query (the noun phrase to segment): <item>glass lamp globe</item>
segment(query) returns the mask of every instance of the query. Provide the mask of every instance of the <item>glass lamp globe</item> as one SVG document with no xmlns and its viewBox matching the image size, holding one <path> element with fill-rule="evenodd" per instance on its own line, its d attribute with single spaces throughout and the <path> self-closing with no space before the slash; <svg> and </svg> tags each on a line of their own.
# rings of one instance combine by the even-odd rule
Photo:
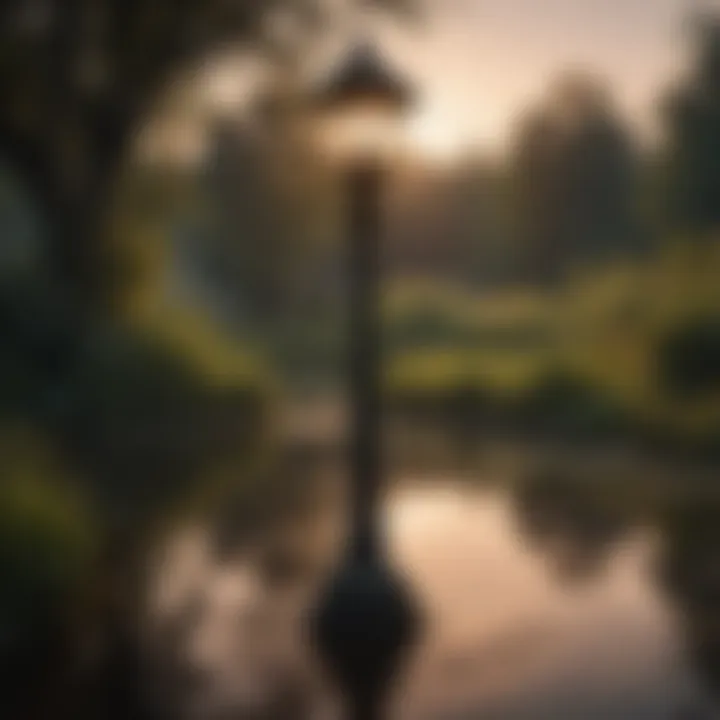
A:
<svg viewBox="0 0 720 720">
<path fill-rule="evenodd" d="M 319 145 L 333 157 L 343 162 L 381 161 L 392 156 L 401 146 L 405 119 L 413 100 L 413 94 L 409 84 L 382 58 L 374 46 L 360 43 L 346 58 L 313 95 Z"/>
</svg>

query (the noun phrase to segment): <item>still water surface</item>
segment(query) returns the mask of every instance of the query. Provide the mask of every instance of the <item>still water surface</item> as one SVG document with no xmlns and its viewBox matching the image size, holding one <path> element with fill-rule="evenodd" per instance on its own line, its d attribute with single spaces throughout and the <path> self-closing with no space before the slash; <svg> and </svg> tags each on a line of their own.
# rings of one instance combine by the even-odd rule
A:
<svg viewBox="0 0 720 720">
<path fill-rule="evenodd" d="M 658 510 L 658 521 L 614 516 L 591 496 L 553 491 L 540 482 L 520 490 L 516 486 L 479 487 L 448 475 L 433 477 L 400 477 L 385 507 L 389 543 L 395 563 L 407 573 L 427 612 L 429 627 L 398 692 L 396 715 L 403 718 L 503 718 L 509 720 L 687 720 L 719 717 L 713 706 L 714 639 L 717 634 L 714 597 L 720 552 L 699 556 L 711 540 L 710 535 L 695 543 L 686 527 L 703 530 L 696 515 L 668 519 Z M 193 531 L 177 543 L 157 587 L 156 610 L 166 621 L 194 602 L 194 616 L 181 641 L 187 661 L 201 680 L 190 685 L 182 705 L 190 718 L 283 717 L 282 701 L 291 709 L 285 717 L 322 717 L 327 689 L 314 671 L 302 619 L 317 586 L 312 582 L 267 583 L 258 572 L 258 552 L 244 551 L 230 561 L 215 561 L 202 531 Z M 297 531 L 291 546 L 338 547 L 332 512 Z M 317 568 L 331 567 L 334 553 L 328 552 Z"/>
</svg>

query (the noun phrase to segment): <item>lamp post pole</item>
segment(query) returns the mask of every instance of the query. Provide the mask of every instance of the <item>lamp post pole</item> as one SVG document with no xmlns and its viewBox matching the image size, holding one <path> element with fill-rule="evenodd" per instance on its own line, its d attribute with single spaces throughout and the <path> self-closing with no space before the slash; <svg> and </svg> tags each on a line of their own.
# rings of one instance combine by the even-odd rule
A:
<svg viewBox="0 0 720 720">
<path fill-rule="evenodd" d="M 349 395 L 351 420 L 349 456 L 351 491 L 351 531 L 346 556 L 323 594 L 310 622 L 312 640 L 342 696 L 348 720 L 383 720 L 388 711 L 388 695 L 393 680 L 415 638 L 419 618 L 413 599 L 399 576 L 392 571 L 387 560 L 381 524 L 380 493 L 383 481 L 381 439 L 380 275 L 381 206 L 383 165 L 371 150 L 355 156 L 346 172 L 348 255 L 349 305 Z M 359 107 L 373 107 L 380 116 L 401 116 L 407 103 L 407 88 L 382 62 L 371 47 L 359 47 L 320 96 L 322 106 L 343 116 Z"/>
<path fill-rule="evenodd" d="M 349 301 L 349 357 L 351 429 L 350 450 L 352 537 L 353 551 L 359 560 L 369 561 L 383 550 L 379 545 L 382 541 L 377 515 L 382 474 L 381 413 L 380 288 L 380 201 L 382 186 L 382 171 L 378 163 L 360 160 L 349 169 L 347 180 L 348 189 L 349 248 L 348 269 L 350 296 Z"/>
<path fill-rule="evenodd" d="M 380 519 L 380 492 L 382 487 L 380 337 L 380 211 L 382 172 L 380 165 L 372 162 L 362 162 L 351 167 L 348 174 L 348 209 L 350 313 L 350 372 L 351 436 L 350 441 L 351 521 L 350 540 L 344 560 L 322 596 L 319 608 L 312 619 L 313 638 L 328 671 L 341 691 L 348 720 L 382 720 L 388 712 L 387 701 L 392 682 L 416 636 L 418 621 L 417 609 L 401 578 L 392 571 L 387 561 Z"/>
</svg>

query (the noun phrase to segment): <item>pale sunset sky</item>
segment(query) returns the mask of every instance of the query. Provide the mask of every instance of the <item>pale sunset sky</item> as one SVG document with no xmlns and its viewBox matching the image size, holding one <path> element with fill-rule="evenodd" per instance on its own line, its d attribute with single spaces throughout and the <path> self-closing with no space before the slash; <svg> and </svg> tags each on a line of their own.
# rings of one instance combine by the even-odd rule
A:
<svg viewBox="0 0 720 720">
<path fill-rule="evenodd" d="M 606 83 L 620 112 L 638 131 L 639 137 L 651 140 L 657 131 L 657 100 L 686 66 L 689 30 L 688 21 L 694 11 L 709 9 L 720 10 L 720 0 L 417 0 L 425 9 L 423 23 L 390 22 L 369 23 L 368 28 L 388 59 L 409 77 L 419 90 L 420 101 L 408 128 L 409 144 L 429 160 L 452 161 L 475 148 L 482 152 L 502 153 L 512 136 L 519 115 L 545 95 L 554 80 L 567 71 L 586 71 Z M 207 64 L 207 73 L 198 75 L 189 103 L 195 110 L 202 106 L 197 93 L 205 94 L 209 106 L 224 106 L 229 113 L 252 94 L 247 65 L 232 61 Z M 331 35 L 329 54 L 322 57 L 340 57 L 359 39 L 356 18 Z M 164 131 L 159 134 L 175 147 L 187 146 L 190 155 L 203 152 L 195 131 L 181 128 L 186 139 Z M 348 0 L 326 0 L 340 4 Z"/>
<path fill-rule="evenodd" d="M 687 50 L 687 24 L 683 23 L 693 9 L 720 6 L 715 0 L 425 0 L 428 10 L 425 26 L 412 30 L 397 27 L 385 31 L 384 46 L 389 55 L 417 81 L 425 102 L 412 127 L 419 143 L 439 155 L 475 145 L 486 148 L 503 148 L 519 112 L 543 95 L 551 81 L 565 70 L 587 70 L 607 82 L 622 113 L 648 135 L 652 133 L 658 95 L 682 69 Z"/>
</svg>

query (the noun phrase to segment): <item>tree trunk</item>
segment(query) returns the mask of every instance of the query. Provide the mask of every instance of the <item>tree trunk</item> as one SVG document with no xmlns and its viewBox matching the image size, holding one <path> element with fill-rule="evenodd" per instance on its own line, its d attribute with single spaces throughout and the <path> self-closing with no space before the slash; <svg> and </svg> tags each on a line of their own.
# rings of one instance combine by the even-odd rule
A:
<svg viewBox="0 0 720 720">
<path fill-rule="evenodd" d="M 98 618 L 101 636 L 101 653 L 90 677 L 86 678 L 86 695 L 90 700 L 86 709 L 87 717 L 109 720 L 147 720 L 150 716 L 144 687 L 142 618 L 144 610 L 146 581 L 141 549 L 126 532 L 113 537 L 108 546 L 98 573 L 103 580 L 103 591 L 99 597 Z"/>
<path fill-rule="evenodd" d="M 115 289 L 116 274 L 108 250 L 108 222 L 116 181 L 131 132 L 125 114 L 104 122 L 88 113 L 71 116 L 66 112 L 54 132 L 30 134 L 7 125 L 0 125 L 0 159 L 4 159 L 32 200 L 46 238 L 46 260 L 51 280 L 60 296 L 70 301 L 78 312 L 93 311 L 106 306 Z"/>
</svg>

